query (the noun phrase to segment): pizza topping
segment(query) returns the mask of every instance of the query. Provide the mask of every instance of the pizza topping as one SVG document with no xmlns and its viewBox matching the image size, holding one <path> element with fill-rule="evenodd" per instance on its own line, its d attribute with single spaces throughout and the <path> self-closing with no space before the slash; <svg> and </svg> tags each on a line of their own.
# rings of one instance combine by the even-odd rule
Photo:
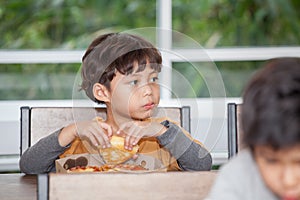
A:
<svg viewBox="0 0 300 200">
<path fill-rule="evenodd" d="M 69 172 L 100 172 L 101 170 L 102 169 L 97 166 L 75 166 L 77 167 L 73 167 L 67 170 Z"/>
<path fill-rule="evenodd" d="M 133 171 L 144 170 L 148 170 L 140 165 L 136 165 L 124 164 L 118 164 L 120 165 L 116 165 L 114 168 L 118 170 L 129 170 Z"/>
<path fill-rule="evenodd" d="M 126 164 L 121 164 L 115 165 L 105 164 L 107 165 L 97 166 L 79 166 L 73 167 L 67 170 L 67 172 L 120 172 L 125 171 L 123 172 L 130 171 L 137 171 L 148 170 L 140 165 Z"/>
</svg>

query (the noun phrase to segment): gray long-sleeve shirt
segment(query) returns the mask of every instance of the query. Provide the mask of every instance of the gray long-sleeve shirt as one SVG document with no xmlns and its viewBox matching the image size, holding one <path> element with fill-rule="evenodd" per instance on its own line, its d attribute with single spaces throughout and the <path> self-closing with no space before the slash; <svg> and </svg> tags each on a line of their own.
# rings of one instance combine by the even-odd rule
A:
<svg viewBox="0 0 300 200">
<path fill-rule="evenodd" d="M 176 158 L 177 162 L 181 169 L 186 170 L 196 170 L 194 171 L 210 170 L 212 163 L 212 159 L 210 154 L 204 147 L 197 143 L 193 141 L 183 133 L 182 129 L 176 125 L 167 120 L 162 122 L 164 126 L 168 127 L 167 131 L 162 135 L 157 137 L 159 143 L 167 149 L 168 149 L 172 156 Z M 21 156 L 19 164 L 21 172 L 28 174 L 36 174 L 52 172 L 56 171 L 55 166 L 55 160 L 58 159 L 59 155 L 63 154 L 65 150 L 69 148 L 70 144 L 65 147 L 60 146 L 58 140 L 58 136 L 61 130 L 59 130 L 41 139 L 35 144 L 26 150 L 22 156 Z"/>
<path fill-rule="evenodd" d="M 209 196 L 204 200 L 257 200 L 279 200 L 265 184 L 261 176 L 258 168 L 251 154 L 250 150 L 246 149 L 238 153 L 238 155 L 223 166 L 218 173 L 218 176 L 211 190 Z"/>
</svg>

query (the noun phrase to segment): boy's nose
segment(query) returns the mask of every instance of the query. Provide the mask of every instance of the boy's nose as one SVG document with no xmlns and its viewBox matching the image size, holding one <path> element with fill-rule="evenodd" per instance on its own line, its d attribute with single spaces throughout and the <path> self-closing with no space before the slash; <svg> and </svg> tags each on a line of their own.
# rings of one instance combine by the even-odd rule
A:
<svg viewBox="0 0 300 200">
<path fill-rule="evenodd" d="M 299 172 L 295 172 L 293 169 L 293 167 L 286 166 L 284 169 L 282 176 L 282 180 L 283 186 L 287 189 L 292 187 L 296 185 L 297 183 L 297 179 L 299 179 Z"/>
<path fill-rule="evenodd" d="M 143 96 L 147 96 L 152 94 L 152 89 L 150 85 L 148 84 L 146 84 L 143 86 L 142 87 Z"/>
</svg>

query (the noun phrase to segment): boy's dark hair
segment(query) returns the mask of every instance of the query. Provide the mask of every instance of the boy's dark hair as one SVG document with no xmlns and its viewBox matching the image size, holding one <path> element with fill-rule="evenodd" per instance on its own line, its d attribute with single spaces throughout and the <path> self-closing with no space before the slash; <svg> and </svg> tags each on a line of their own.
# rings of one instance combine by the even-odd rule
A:
<svg viewBox="0 0 300 200">
<path fill-rule="evenodd" d="M 276 58 L 278 59 L 273 59 L 266 63 L 265 67 L 257 73 L 255 75 L 248 84 L 245 90 L 243 97 L 242 112 L 241 116 L 242 120 L 243 136 L 243 142 L 253 150 L 253 147 L 260 145 L 269 146 L 276 150 L 300 144 L 300 58 Z"/>
<path fill-rule="evenodd" d="M 127 75 L 132 73 L 134 69 L 134 63 L 137 63 L 139 67 L 136 72 L 143 71 L 148 60 L 150 64 L 151 68 L 159 72 L 161 71 L 161 66 L 162 60 L 160 52 L 149 42 L 138 36 L 125 33 L 108 33 L 110 34 L 105 34 L 98 37 L 89 45 L 82 59 L 82 71 L 81 69 L 82 82 L 81 87 L 89 98 L 98 103 L 104 103 L 95 99 L 93 93 L 93 86 L 95 83 L 99 83 L 105 86 L 110 91 L 110 84 L 117 71 L 123 74 Z"/>
</svg>

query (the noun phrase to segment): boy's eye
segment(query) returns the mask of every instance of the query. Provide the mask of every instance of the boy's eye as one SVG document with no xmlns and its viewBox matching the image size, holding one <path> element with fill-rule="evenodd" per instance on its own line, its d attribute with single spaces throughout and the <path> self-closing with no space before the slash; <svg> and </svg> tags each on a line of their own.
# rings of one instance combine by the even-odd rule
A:
<svg viewBox="0 0 300 200">
<path fill-rule="evenodd" d="M 265 161 L 270 164 L 276 164 L 278 161 L 278 159 L 274 158 L 265 158 Z"/>
<path fill-rule="evenodd" d="M 132 85 L 136 85 L 138 82 L 138 80 L 132 80 L 134 81 L 130 81 L 129 84 Z"/>
<path fill-rule="evenodd" d="M 152 77 L 150 80 L 150 82 L 157 82 L 158 81 L 158 77 Z"/>
</svg>

